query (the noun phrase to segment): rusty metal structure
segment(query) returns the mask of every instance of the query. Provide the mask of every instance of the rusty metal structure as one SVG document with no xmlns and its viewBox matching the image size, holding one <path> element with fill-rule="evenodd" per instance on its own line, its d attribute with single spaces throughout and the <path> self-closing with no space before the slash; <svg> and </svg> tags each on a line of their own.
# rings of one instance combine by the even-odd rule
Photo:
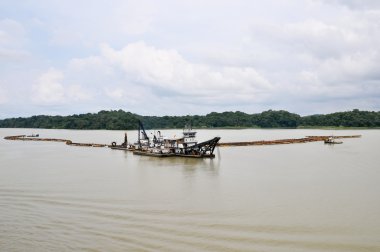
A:
<svg viewBox="0 0 380 252">
<path fill-rule="evenodd" d="M 162 136 L 160 131 L 157 131 L 158 135 L 154 134 L 151 142 L 145 131 L 143 124 L 139 120 L 138 142 L 134 144 L 133 153 L 137 155 L 153 156 L 158 157 L 163 157 L 176 156 L 183 157 L 206 158 L 212 158 L 215 156 L 213 153 L 217 144 L 221 137 L 215 137 L 209 140 L 199 143 L 197 142 L 196 137 L 197 132 L 192 129 L 191 126 L 186 126 L 183 132 L 183 136 L 179 138 L 165 138 Z"/>
</svg>

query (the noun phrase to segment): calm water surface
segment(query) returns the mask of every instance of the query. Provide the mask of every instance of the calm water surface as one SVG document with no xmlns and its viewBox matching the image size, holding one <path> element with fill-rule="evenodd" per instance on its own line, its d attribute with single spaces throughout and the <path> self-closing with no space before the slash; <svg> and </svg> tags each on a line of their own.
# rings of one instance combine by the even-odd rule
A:
<svg viewBox="0 0 380 252">
<path fill-rule="evenodd" d="M 303 144 L 219 148 L 216 152 L 217 157 L 212 160 L 202 160 L 174 158 L 161 159 L 152 157 L 135 156 L 131 153 L 103 148 L 72 147 L 61 143 L 39 142 L 5 141 L 2 137 L 9 135 L 39 133 L 41 137 L 64 138 L 79 142 L 109 143 L 115 140 L 122 142 L 124 131 L 93 131 L 14 129 L 0 129 L 0 251 L 275 251 L 380 251 L 380 130 L 337 131 L 305 130 L 198 130 L 199 138 L 204 140 L 216 136 L 221 136 L 223 141 L 262 140 L 303 137 L 309 135 L 340 135 L 363 134 L 361 139 L 344 139 L 343 145 L 327 146 L 320 142 Z M 179 130 L 163 131 L 166 136 L 181 135 Z M 135 140 L 136 131 L 129 131 L 130 142 Z"/>
</svg>

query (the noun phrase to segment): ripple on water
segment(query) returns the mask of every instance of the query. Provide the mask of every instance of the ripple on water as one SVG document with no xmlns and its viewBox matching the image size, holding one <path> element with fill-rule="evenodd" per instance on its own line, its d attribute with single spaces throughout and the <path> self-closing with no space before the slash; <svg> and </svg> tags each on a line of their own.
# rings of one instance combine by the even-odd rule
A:
<svg viewBox="0 0 380 252">
<path fill-rule="evenodd" d="M 262 225 L 250 225 L 249 218 L 244 222 L 245 217 L 223 211 L 217 212 L 186 210 L 144 205 L 131 201 L 123 201 L 95 198 L 90 200 L 66 195 L 32 192 L 21 190 L 6 189 L 2 188 L 0 192 L 0 209 L 2 214 L 1 231 L 6 240 L 0 247 L 11 249 L 14 242 L 18 243 L 19 248 L 42 247 L 44 251 L 55 250 L 118 251 L 129 249 L 139 251 L 274 251 L 308 251 L 378 251 L 379 246 L 371 246 L 350 241 L 349 237 L 357 235 L 355 231 L 337 227 L 319 227 Z"/>
</svg>

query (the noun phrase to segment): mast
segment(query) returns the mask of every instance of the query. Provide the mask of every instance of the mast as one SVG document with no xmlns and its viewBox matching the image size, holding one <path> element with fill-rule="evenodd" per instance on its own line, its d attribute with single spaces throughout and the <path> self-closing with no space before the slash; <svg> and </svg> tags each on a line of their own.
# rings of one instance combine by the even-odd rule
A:
<svg viewBox="0 0 380 252">
<path fill-rule="evenodd" d="M 139 147 L 141 147 L 141 139 L 143 140 L 147 140 L 148 142 L 148 147 L 150 144 L 149 137 L 147 135 L 144 127 L 141 121 L 140 120 L 138 121 L 139 125 L 139 130 L 138 139 Z M 142 137 L 139 135 L 142 134 Z"/>
</svg>

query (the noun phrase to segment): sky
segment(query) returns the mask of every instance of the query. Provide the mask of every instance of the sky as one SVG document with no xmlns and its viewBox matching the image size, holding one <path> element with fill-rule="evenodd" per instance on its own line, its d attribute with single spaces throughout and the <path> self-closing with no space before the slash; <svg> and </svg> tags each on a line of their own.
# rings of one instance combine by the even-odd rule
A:
<svg viewBox="0 0 380 252">
<path fill-rule="evenodd" d="M 380 0 L 218 0 L 138 0 L 64 0 L 0 0 L 0 118 L 39 115 L 66 115 L 97 112 L 101 110 L 123 110 L 143 115 L 203 115 L 211 112 L 240 111 L 251 114 L 269 110 L 285 110 L 302 115 L 321 114 L 354 109 L 380 111 Z"/>
</svg>

